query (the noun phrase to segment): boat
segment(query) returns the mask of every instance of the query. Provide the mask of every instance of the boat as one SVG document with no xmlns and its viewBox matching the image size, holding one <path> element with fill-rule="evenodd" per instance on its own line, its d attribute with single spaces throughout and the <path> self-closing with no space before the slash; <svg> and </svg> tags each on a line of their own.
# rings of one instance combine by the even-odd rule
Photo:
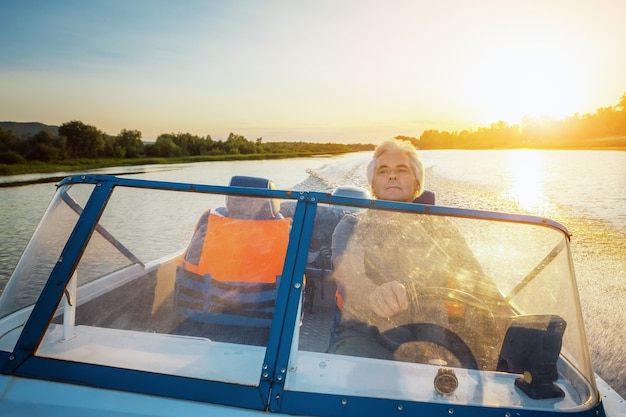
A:
<svg viewBox="0 0 626 417">
<path fill-rule="evenodd" d="M 563 225 L 542 217 L 437 206 L 432 192 L 428 202 L 401 203 L 316 191 L 275 189 L 267 178 L 234 177 L 229 186 L 144 180 L 104 175 L 74 175 L 59 182 L 56 193 L 0 298 L 0 415 L 223 416 L 287 415 L 306 416 L 566 416 L 626 416 L 625 401 L 593 372 L 570 249 L 570 234 Z M 347 284 L 338 283 L 332 260 L 332 234 L 338 222 L 368 219 L 380 245 L 363 249 L 379 256 L 393 256 L 410 241 L 422 239 L 429 253 L 403 254 L 398 263 L 415 256 L 430 259 L 418 273 L 450 276 L 441 286 L 413 288 L 407 311 L 390 318 L 364 316 L 364 323 L 390 355 L 388 359 L 333 352 L 334 336 L 346 318 L 341 302 Z M 382 233 L 377 226 L 401 229 L 430 232 Z M 395 277 L 409 285 L 411 276 Z"/>
</svg>

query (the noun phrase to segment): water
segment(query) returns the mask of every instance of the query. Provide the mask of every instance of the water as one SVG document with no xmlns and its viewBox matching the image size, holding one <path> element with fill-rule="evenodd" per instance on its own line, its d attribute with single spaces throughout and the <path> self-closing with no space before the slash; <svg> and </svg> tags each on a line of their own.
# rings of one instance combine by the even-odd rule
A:
<svg viewBox="0 0 626 417">
<path fill-rule="evenodd" d="M 626 397 L 626 336 L 622 323 L 626 322 L 626 284 L 625 280 L 626 258 L 626 151 L 465 151 L 447 150 L 443 151 L 422 151 L 427 170 L 426 187 L 437 194 L 437 202 L 442 205 L 530 214 L 551 218 L 565 225 L 572 234 L 573 257 L 584 315 L 595 369 L 622 397 Z M 248 175 L 269 177 L 282 189 L 327 191 L 338 185 L 366 185 L 364 169 L 372 153 L 360 153 L 341 156 L 263 161 L 211 162 L 175 165 L 156 165 L 95 170 L 88 173 L 120 174 L 136 178 L 226 185 L 232 175 Z M 0 290 L 4 286 L 55 191 L 54 182 L 16 187 L 0 188 Z M 34 180 L 49 177 L 62 177 L 64 173 L 0 178 L 0 182 Z"/>
</svg>

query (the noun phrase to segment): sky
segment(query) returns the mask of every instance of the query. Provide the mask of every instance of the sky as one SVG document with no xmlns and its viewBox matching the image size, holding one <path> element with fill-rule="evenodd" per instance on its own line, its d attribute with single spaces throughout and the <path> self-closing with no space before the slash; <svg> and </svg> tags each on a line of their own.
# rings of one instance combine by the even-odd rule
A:
<svg viewBox="0 0 626 417">
<path fill-rule="evenodd" d="M 97 0 L 0 0 L 0 121 L 39 122 L 56 126 L 76 119 L 114 136 L 124 129 L 141 130 L 144 139 L 151 140 L 164 133 L 189 133 L 222 141 L 232 132 L 251 140 L 365 143 L 376 143 L 397 135 L 419 137 L 424 130 L 458 131 L 486 126 L 499 121 L 520 125 L 523 116 L 556 118 L 594 112 L 601 107 L 615 106 L 626 92 L 626 0 L 343 0 L 275 1 L 233 0 L 227 1 Z"/>
</svg>

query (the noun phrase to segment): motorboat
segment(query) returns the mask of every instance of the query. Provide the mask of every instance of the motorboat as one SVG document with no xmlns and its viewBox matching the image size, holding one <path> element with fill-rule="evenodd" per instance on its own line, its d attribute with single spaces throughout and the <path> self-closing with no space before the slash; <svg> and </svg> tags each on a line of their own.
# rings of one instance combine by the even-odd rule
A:
<svg viewBox="0 0 626 417">
<path fill-rule="evenodd" d="M 63 180 L 0 297 L 0 415 L 92 416 L 181 415 L 253 416 L 258 415 L 344 416 L 551 416 L 555 415 L 626 416 L 625 401 L 593 372 L 570 249 L 570 235 L 563 225 L 542 217 L 437 206 L 431 193 L 429 202 L 403 203 L 314 191 L 274 189 L 270 180 L 235 176 L 229 186 L 144 180 L 104 175 L 75 175 Z M 370 277 L 367 265 L 375 260 L 386 261 L 385 278 L 402 283 L 409 303 L 399 314 L 382 318 L 355 296 Z M 386 353 L 381 357 L 343 351 L 336 346 L 341 330 L 351 323 L 364 330 Z M 335 262 L 333 234 L 342 221 L 357 225 L 345 238 L 349 251 L 362 257 L 342 274 Z"/>
</svg>

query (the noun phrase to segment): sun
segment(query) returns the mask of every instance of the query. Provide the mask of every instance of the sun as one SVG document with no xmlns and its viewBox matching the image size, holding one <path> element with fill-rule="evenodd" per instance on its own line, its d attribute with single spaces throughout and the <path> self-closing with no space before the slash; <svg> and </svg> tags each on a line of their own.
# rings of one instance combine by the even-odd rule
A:
<svg viewBox="0 0 626 417">
<path fill-rule="evenodd" d="M 503 121 L 519 124 L 524 116 L 538 117 L 545 116 L 561 119 L 580 110 L 582 76 L 575 60 L 575 55 L 566 48 L 541 39 L 525 39 L 514 41 L 496 48 L 477 62 L 473 75 L 474 85 L 472 89 L 476 99 L 476 109 L 482 119 L 490 122 Z"/>
</svg>

